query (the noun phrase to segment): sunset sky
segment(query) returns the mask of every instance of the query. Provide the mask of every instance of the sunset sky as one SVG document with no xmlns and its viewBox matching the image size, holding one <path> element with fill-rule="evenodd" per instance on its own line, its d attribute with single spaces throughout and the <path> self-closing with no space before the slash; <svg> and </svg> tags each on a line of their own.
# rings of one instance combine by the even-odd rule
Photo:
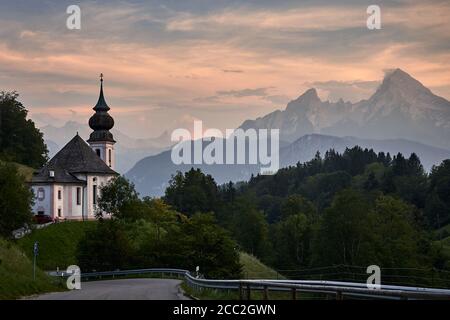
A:
<svg viewBox="0 0 450 320">
<path fill-rule="evenodd" d="M 203 120 L 205 126 L 223 129 L 236 127 L 246 119 L 253 118 L 281 108 L 311 87 L 316 87 L 322 99 L 355 101 L 371 96 L 386 70 L 399 67 L 420 81 L 435 93 L 450 100 L 450 1 L 358 1 L 354 0 L 278 1 L 271 0 L 245 1 L 206 0 L 136 1 L 44 1 L 0 1 L 0 90 L 18 90 L 21 100 L 30 111 L 30 116 L 41 125 L 49 123 L 59 126 L 70 120 L 86 122 L 98 97 L 99 73 L 105 76 L 105 93 L 118 129 L 132 137 L 156 136 L 166 129 L 186 126 L 195 119 Z M 382 17 L 382 30 L 367 30 L 367 5 L 380 4 Z M 67 30 L 66 25 L 66 7 L 77 3 L 81 9 L 81 30 Z"/>
</svg>

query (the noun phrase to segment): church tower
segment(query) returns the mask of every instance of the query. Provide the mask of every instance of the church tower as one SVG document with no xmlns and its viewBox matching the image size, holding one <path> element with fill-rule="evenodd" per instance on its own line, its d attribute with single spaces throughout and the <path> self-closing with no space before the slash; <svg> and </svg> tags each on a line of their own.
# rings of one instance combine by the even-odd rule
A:
<svg viewBox="0 0 450 320">
<path fill-rule="evenodd" d="M 109 130 L 113 128 L 114 124 L 114 119 L 107 113 L 110 109 L 105 100 L 103 92 L 103 73 L 100 76 L 100 95 L 97 103 L 93 109 L 95 113 L 89 120 L 89 126 L 93 131 L 87 141 L 100 158 L 112 169 L 114 170 L 115 164 L 114 145 L 116 141 L 113 139 L 113 135 Z"/>
</svg>

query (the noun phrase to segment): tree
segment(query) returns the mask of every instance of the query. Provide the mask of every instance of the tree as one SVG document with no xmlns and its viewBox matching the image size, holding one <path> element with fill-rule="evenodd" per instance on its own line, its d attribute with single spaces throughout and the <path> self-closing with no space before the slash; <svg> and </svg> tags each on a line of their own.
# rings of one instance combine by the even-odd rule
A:
<svg viewBox="0 0 450 320">
<path fill-rule="evenodd" d="M 377 180 L 374 172 L 370 172 L 367 179 L 364 183 L 364 189 L 368 191 L 371 191 L 377 189 L 379 186 L 378 180 Z"/>
<path fill-rule="evenodd" d="M 424 176 L 425 171 L 418 156 L 414 153 L 412 153 L 407 161 L 407 173 L 408 175 L 419 176 L 421 177 Z"/>
<path fill-rule="evenodd" d="M 343 171 L 337 171 L 330 173 L 320 173 L 313 176 L 308 177 L 304 183 L 301 188 L 301 193 L 305 195 L 316 204 L 319 209 L 320 210 L 328 206 L 331 202 L 335 194 L 340 191 L 350 186 L 352 178 L 347 172 Z"/>
<path fill-rule="evenodd" d="M 414 220 L 414 207 L 401 200 L 388 196 L 381 196 L 375 202 L 374 208 L 371 211 L 371 226 L 370 231 L 372 235 L 372 243 L 371 243 L 373 255 L 370 262 L 385 268 L 390 267 L 416 267 L 420 266 L 421 254 L 419 250 L 419 241 L 421 237 Z"/>
<path fill-rule="evenodd" d="M 87 232 L 84 238 L 78 243 L 77 252 L 77 258 L 78 264 L 83 271 L 109 271 L 119 269 L 126 269 L 135 266 L 132 264 L 133 250 L 129 238 L 125 231 L 125 226 L 121 221 L 115 220 L 102 220 L 97 225 L 96 229 Z"/>
<path fill-rule="evenodd" d="M 171 179 L 165 192 L 164 201 L 173 207 L 178 211 L 189 216 L 191 216 L 198 212 L 216 212 L 219 198 L 218 195 L 218 187 L 211 175 L 206 175 L 199 169 L 190 168 L 192 169 L 184 173 L 179 172 L 174 176 Z"/>
<path fill-rule="evenodd" d="M 315 259 L 317 264 L 326 266 L 335 264 L 358 265 L 364 261 L 367 261 L 366 257 L 371 254 L 365 245 L 370 242 L 370 234 L 369 207 L 367 202 L 362 193 L 351 189 L 347 189 L 337 193 L 330 207 L 326 209 L 320 226 L 318 232 L 315 247 Z"/>
<path fill-rule="evenodd" d="M 300 195 L 294 194 L 286 198 L 283 203 L 281 208 L 282 218 L 285 219 L 290 216 L 299 214 L 301 213 L 305 215 L 310 218 L 316 217 L 317 213 L 317 210 L 311 201 Z"/>
<path fill-rule="evenodd" d="M 15 92 L 2 92 L 0 94 L 0 159 L 20 163 L 36 168 L 41 167 L 48 159 L 48 151 L 43 139 L 43 135 L 35 126 L 34 122 L 30 119 L 26 120 L 28 112 L 22 104 L 17 99 L 19 95 Z"/>
<path fill-rule="evenodd" d="M 147 197 L 144 198 L 144 203 L 148 208 L 148 214 L 147 218 L 155 225 L 156 229 L 156 241 L 161 241 L 161 235 L 164 230 L 169 230 L 170 226 L 179 220 L 186 222 L 187 218 L 178 213 L 174 210 L 161 199 L 154 199 Z"/>
<path fill-rule="evenodd" d="M 113 218 L 124 218 L 127 213 L 134 215 L 133 211 L 141 211 L 138 194 L 135 189 L 134 184 L 130 182 L 123 176 L 117 176 L 109 181 L 101 190 L 101 194 L 98 200 L 98 209 L 96 213 L 96 217 L 102 217 L 104 213 L 111 214 Z"/>
<path fill-rule="evenodd" d="M 426 206 L 425 210 L 427 218 L 430 224 L 431 225 L 438 228 L 450 222 L 450 160 L 445 160 L 438 166 L 434 166 L 431 171 L 429 179 L 430 180 Z"/>
<path fill-rule="evenodd" d="M 252 254 L 263 258 L 270 255 L 270 251 L 268 239 L 268 226 L 264 214 L 256 208 L 254 203 L 248 199 L 244 198 L 241 198 L 237 201 L 232 220 L 231 230 L 235 238 L 245 251 Z"/>
<path fill-rule="evenodd" d="M 276 256 L 276 266 L 283 269 L 299 269 L 300 267 L 308 265 L 308 261 L 310 252 L 311 228 L 312 224 L 310 219 L 304 213 L 298 213 L 288 216 L 283 220 L 275 225 L 273 237 Z"/>
<path fill-rule="evenodd" d="M 196 214 L 187 222 L 182 225 L 182 231 L 186 238 L 185 240 L 188 245 L 190 250 L 185 252 L 187 261 L 189 262 L 188 268 L 192 270 L 199 265 L 201 273 L 210 278 L 238 279 L 241 275 L 241 266 L 239 262 L 239 253 L 237 244 L 234 242 L 226 231 L 215 224 L 214 215 L 210 214 Z"/>
<path fill-rule="evenodd" d="M 33 203 L 33 194 L 29 187 L 26 184 L 23 176 L 19 174 L 16 166 L 12 164 L 2 163 L 0 161 L 0 235 L 7 238 L 12 237 L 12 231 L 22 227 L 31 222 L 32 216 L 31 207 Z"/>
</svg>

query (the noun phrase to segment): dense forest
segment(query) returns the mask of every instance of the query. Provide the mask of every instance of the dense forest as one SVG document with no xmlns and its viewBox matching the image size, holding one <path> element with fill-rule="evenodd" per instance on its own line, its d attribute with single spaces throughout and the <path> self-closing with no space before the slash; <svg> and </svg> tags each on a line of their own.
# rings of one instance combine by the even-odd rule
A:
<svg viewBox="0 0 450 320">
<path fill-rule="evenodd" d="M 444 245 L 449 235 L 445 227 L 450 221 L 450 159 L 434 167 L 429 174 L 425 172 L 417 156 L 413 153 L 407 158 L 400 153 L 393 156 L 355 147 L 340 154 L 330 149 L 323 157 L 318 153 L 312 161 L 279 170 L 275 175 L 260 175 L 253 177 L 247 182 L 217 186 L 212 177 L 193 169 L 184 174 L 178 173 L 172 178 L 163 199 L 176 210 L 189 216 L 199 212 L 214 212 L 219 225 L 230 231 L 243 250 L 253 254 L 279 270 L 304 270 L 314 268 L 345 266 L 353 273 L 361 272 L 362 268 L 374 264 L 386 269 L 421 270 L 438 270 L 449 269 L 448 247 Z"/>
</svg>

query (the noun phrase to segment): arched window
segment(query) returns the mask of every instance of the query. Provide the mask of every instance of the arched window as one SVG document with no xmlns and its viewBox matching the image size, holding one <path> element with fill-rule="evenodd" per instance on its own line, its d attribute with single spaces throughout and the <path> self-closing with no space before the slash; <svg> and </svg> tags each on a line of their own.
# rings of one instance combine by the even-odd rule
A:
<svg viewBox="0 0 450 320">
<path fill-rule="evenodd" d="M 112 150 L 110 149 L 109 148 L 108 153 L 109 165 L 111 168 L 112 164 Z"/>
</svg>

